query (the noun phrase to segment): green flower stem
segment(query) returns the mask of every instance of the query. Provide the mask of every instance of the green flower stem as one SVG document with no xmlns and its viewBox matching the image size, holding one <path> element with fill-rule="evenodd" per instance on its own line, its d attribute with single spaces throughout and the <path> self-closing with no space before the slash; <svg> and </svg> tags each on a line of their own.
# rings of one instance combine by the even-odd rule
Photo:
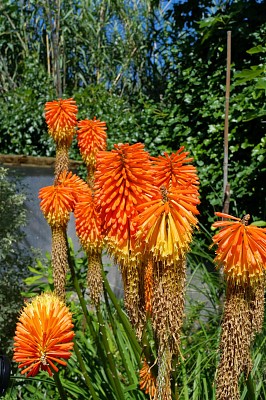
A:
<svg viewBox="0 0 266 400">
<path fill-rule="evenodd" d="M 74 350 L 78 361 L 86 384 L 89 389 L 91 395 L 93 400 L 98 400 L 98 396 L 97 396 L 95 391 L 93 387 L 89 376 L 86 370 L 84 361 L 83 360 L 79 350 L 78 346 L 75 341 L 74 344 Z"/>
<path fill-rule="evenodd" d="M 68 240 L 66 240 L 68 252 L 68 262 L 74 287 L 79 299 L 80 304 L 88 327 L 89 328 L 93 338 L 96 343 L 98 339 L 96 332 L 94 328 L 92 320 L 87 309 L 87 306 L 84 298 L 82 294 L 78 280 L 76 275 L 74 266 L 75 262 L 72 258 L 70 251 Z"/>
<path fill-rule="evenodd" d="M 170 380 L 171 368 L 172 352 L 170 351 L 170 347 L 168 343 L 166 344 L 161 344 L 161 345 L 158 351 L 158 368 L 157 385 L 157 389 L 156 400 L 168 400 L 172 398 L 171 393 L 171 387 Z"/>
<path fill-rule="evenodd" d="M 105 302 L 112 327 L 116 341 L 118 347 L 119 353 L 121 357 L 122 363 L 125 368 L 129 382 L 129 383 L 133 385 L 135 383 L 129 368 L 128 365 L 128 364 L 125 358 L 124 351 L 125 351 L 122 346 L 119 338 L 117 332 L 117 328 L 116 323 L 114 319 L 111 311 L 109 302 L 107 294 L 105 288 L 104 290 L 104 294 Z"/>
<path fill-rule="evenodd" d="M 59 373 L 54 371 L 53 373 L 53 377 L 59 393 L 61 400 L 67 400 L 67 396 L 64 389 L 59 376 Z"/>
<path fill-rule="evenodd" d="M 253 380 L 251 374 L 249 374 L 246 382 L 247 388 L 247 398 L 250 400 L 255 400 L 256 398 L 256 394 Z"/>
<path fill-rule="evenodd" d="M 104 285 L 109 297 L 111 300 L 117 312 L 121 322 L 126 332 L 132 346 L 137 361 L 139 365 L 142 352 L 141 346 L 140 346 L 138 342 L 135 334 L 132 327 L 125 314 L 121 308 L 114 294 L 111 289 L 108 281 L 102 268 L 102 273 Z"/>
<path fill-rule="evenodd" d="M 189 400 L 188 380 L 188 379 L 185 362 L 183 357 L 181 353 L 180 357 L 180 361 L 182 373 L 182 392 L 184 400 Z"/>
<path fill-rule="evenodd" d="M 107 337 L 105 324 L 102 315 L 100 308 L 101 307 L 97 307 L 97 316 L 100 328 L 100 332 L 102 336 L 105 352 L 106 353 L 109 366 L 110 367 L 114 382 L 114 388 L 116 392 L 117 397 L 119 400 L 123 400 L 125 399 L 123 390 L 118 376 L 115 362 L 108 342 L 108 338 Z"/>
</svg>

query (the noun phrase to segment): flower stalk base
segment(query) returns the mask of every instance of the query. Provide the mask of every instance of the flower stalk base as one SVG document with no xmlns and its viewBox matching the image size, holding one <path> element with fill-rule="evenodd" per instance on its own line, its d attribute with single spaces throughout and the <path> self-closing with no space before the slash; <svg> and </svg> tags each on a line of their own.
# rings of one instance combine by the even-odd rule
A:
<svg viewBox="0 0 266 400">
<path fill-rule="evenodd" d="M 101 257 L 101 252 L 100 252 L 96 250 L 92 250 L 88 252 L 87 251 L 88 261 L 87 283 L 89 290 L 90 296 L 92 303 L 96 306 L 98 306 L 100 302 L 101 296 L 103 292 L 102 270 Z"/>
<path fill-rule="evenodd" d="M 220 343 L 220 350 L 221 356 L 218 368 L 216 382 L 216 396 L 217 400 L 240 400 L 240 395 L 238 385 L 239 379 L 242 372 L 248 377 L 252 368 L 252 363 L 250 351 L 251 345 L 256 333 L 261 332 L 264 312 L 264 279 L 259 281 L 256 286 L 249 286 L 245 287 L 228 284 L 222 326 L 222 333 Z"/>
<path fill-rule="evenodd" d="M 67 249 L 66 238 L 65 227 L 58 226 L 58 227 L 52 226 L 52 263 L 54 283 L 54 290 L 56 295 L 63 301 L 65 301 L 65 295 L 66 275 L 68 268 L 68 254 Z"/>
</svg>

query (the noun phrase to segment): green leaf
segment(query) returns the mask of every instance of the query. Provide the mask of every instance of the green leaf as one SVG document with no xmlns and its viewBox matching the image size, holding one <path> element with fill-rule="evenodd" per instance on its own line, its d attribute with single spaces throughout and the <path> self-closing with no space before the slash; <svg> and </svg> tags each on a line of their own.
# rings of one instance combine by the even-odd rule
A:
<svg viewBox="0 0 266 400">
<path fill-rule="evenodd" d="M 266 221 L 265 221 L 259 220 L 261 221 L 255 221 L 250 224 L 252 226 L 262 227 L 266 226 Z"/>
<path fill-rule="evenodd" d="M 264 71 L 264 67 L 258 66 L 254 66 L 250 69 L 245 69 L 240 72 L 236 73 L 235 75 L 236 81 L 237 79 L 236 84 L 238 84 L 243 83 L 254 79 L 260 76 Z"/>
<path fill-rule="evenodd" d="M 248 54 L 254 54 L 262 52 L 266 52 L 266 47 L 261 46 L 263 45 L 259 45 L 257 46 L 252 48 L 248 50 L 247 51 Z"/>
<path fill-rule="evenodd" d="M 266 90 L 266 78 L 259 78 L 255 86 L 255 88 L 260 89 Z"/>
</svg>

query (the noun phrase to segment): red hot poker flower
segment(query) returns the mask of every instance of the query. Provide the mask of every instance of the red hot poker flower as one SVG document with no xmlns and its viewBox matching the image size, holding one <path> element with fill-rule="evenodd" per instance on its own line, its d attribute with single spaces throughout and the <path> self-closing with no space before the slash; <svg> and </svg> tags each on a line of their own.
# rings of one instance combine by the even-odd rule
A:
<svg viewBox="0 0 266 400">
<path fill-rule="evenodd" d="M 106 123 L 102 121 L 97 120 L 95 116 L 93 120 L 83 120 L 78 122 L 78 128 L 79 128 L 77 132 L 78 146 L 83 159 L 86 165 L 96 165 L 96 154 L 100 151 L 104 151 L 106 148 L 106 142 L 107 138 L 106 131 Z"/>
<path fill-rule="evenodd" d="M 57 183 L 59 185 L 61 185 L 72 190 L 72 194 L 76 201 L 78 200 L 79 196 L 83 196 L 82 195 L 87 193 L 88 187 L 87 183 L 84 181 L 78 176 L 70 171 L 63 171 L 59 176 Z"/>
<path fill-rule="evenodd" d="M 144 149 L 144 145 L 139 142 L 133 145 L 125 144 L 116 144 L 111 152 L 99 152 L 97 156 L 97 169 L 95 175 L 95 187 L 97 203 L 99 204 L 104 231 L 108 237 L 109 243 L 114 251 L 122 252 L 121 257 L 126 256 L 133 247 L 131 241 L 135 229 L 132 223 L 132 218 L 137 215 L 136 206 L 150 199 L 155 190 L 152 184 L 153 178 L 150 169 L 150 164 L 149 155 Z"/>
<path fill-rule="evenodd" d="M 75 207 L 74 213 L 76 222 L 76 231 L 81 243 L 83 248 L 87 251 L 94 250 L 98 250 L 102 247 L 104 238 L 102 234 L 101 227 L 101 220 L 95 203 L 94 196 L 91 191 L 89 187 L 87 187 L 87 192 L 80 196 L 78 201 Z"/>
<path fill-rule="evenodd" d="M 217 246 L 215 262 L 220 266 L 224 268 L 224 272 L 228 280 L 232 281 L 239 285 L 252 284 L 254 283 L 263 277 L 266 266 L 266 229 L 259 228 L 251 225 L 247 225 L 250 216 L 246 215 L 242 220 L 233 216 L 218 212 L 214 214 L 221 218 L 225 218 L 228 220 L 218 221 L 213 224 L 213 227 L 221 227 L 222 229 L 213 237 L 213 241 Z"/>
<path fill-rule="evenodd" d="M 193 165 L 189 164 L 194 159 L 187 157 L 190 152 L 184 152 L 184 147 L 181 147 L 177 152 L 170 155 L 164 152 L 164 156 L 155 157 L 151 157 L 153 164 L 155 183 L 157 187 L 165 186 L 167 190 L 172 187 L 193 188 L 195 189 L 195 194 L 198 195 L 198 188 L 199 182 L 196 169 Z"/>
<path fill-rule="evenodd" d="M 135 218 L 137 229 L 136 238 L 139 243 L 145 243 L 147 252 L 152 254 L 155 259 L 159 261 L 163 261 L 169 264 L 183 257 L 188 250 L 192 237 L 192 228 L 197 224 L 197 220 L 194 215 L 199 213 L 196 206 L 200 202 L 195 196 L 194 189 L 180 189 L 174 188 L 168 192 L 164 186 L 160 188 L 162 193 L 147 202 L 137 206 L 137 210 L 141 213 Z"/>
<path fill-rule="evenodd" d="M 53 138 L 55 142 L 59 145 L 59 144 L 70 146 L 75 132 L 75 128 L 77 124 L 77 120 L 76 116 L 78 111 L 75 101 L 71 98 L 65 100 L 61 99 L 52 101 L 45 104 L 45 116 L 46 122 L 48 126 L 48 132 Z"/>
<path fill-rule="evenodd" d="M 75 199 L 72 194 L 72 190 L 61 185 L 53 186 L 48 186 L 40 189 L 39 193 L 39 197 L 41 200 L 40 207 L 42 211 L 50 226 L 63 226 L 67 224 L 69 220 L 69 213 L 74 210 Z"/>
<path fill-rule="evenodd" d="M 19 318 L 16 329 L 16 335 L 14 339 L 14 360 L 20 363 L 18 368 L 24 368 L 21 373 L 23 374 L 27 373 L 27 377 L 34 376 L 41 370 L 47 371 L 52 377 L 52 370 L 59 371 L 55 363 L 56 362 L 66 367 L 67 363 L 61 359 L 69 359 L 71 355 L 70 351 L 72 350 L 74 333 L 73 331 L 72 316 L 69 310 L 57 296 L 51 293 L 44 293 L 38 296 L 30 303 L 26 304 Z"/>
<path fill-rule="evenodd" d="M 50 226 L 61 226 L 66 225 L 69 219 L 69 213 L 74 210 L 75 204 L 79 195 L 83 193 L 87 186 L 85 182 L 83 181 L 77 176 L 71 172 L 63 172 L 59 177 L 56 185 L 48 186 L 40 189 L 39 193 L 39 197 L 41 200 L 40 207 Z"/>
</svg>

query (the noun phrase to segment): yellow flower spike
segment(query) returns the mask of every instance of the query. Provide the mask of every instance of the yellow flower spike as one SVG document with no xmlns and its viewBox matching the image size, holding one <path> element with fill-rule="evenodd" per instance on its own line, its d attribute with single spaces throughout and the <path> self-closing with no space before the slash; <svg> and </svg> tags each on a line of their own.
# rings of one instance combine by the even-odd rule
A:
<svg viewBox="0 0 266 400">
<path fill-rule="evenodd" d="M 156 196 L 157 197 L 136 207 L 140 214 L 134 218 L 137 228 L 136 238 L 138 243 L 144 242 L 146 247 L 146 254 L 150 253 L 154 256 L 156 261 L 163 261 L 169 264 L 183 257 L 188 250 L 192 237 L 193 226 L 197 225 L 197 220 L 194 215 L 199 214 L 196 205 L 200 202 L 194 195 L 194 191 L 192 190 L 174 188 L 168 191 L 162 186 L 161 194 Z"/>
</svg>

